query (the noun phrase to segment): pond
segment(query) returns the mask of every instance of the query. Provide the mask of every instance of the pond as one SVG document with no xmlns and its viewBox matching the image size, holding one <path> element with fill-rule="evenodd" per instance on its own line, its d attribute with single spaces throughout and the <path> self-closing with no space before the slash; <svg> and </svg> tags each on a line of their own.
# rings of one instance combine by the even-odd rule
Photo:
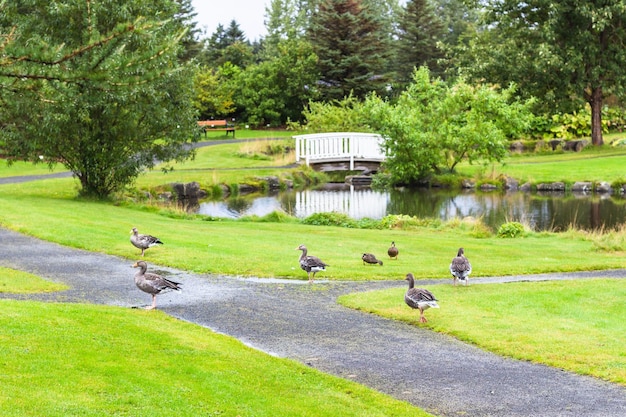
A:
<svg viewBox="0 0 626 417">
<path fill-rule="evenodd" d="M 586 193 L 499 192 L 459 191 L 435 189 L 376 191 L 366 187 L 357 187 L 344 184 L 330 184 L 322 189 L 280 192 L 274 195 L 256 196 L 241 196 L 221 201 L 202 202 L 197 209 L 197 213 L 217 217 L 236 218 L 248 215 L 264 216 L 275 211 L 282 211 L 301 219 L 317 212 L 342 212 L 355 219 L 367 218 L 380 219 L 389 214 L 402 214 L 424 218 L 438 218 L 442 220 L 467 217 L 482 218 L 483 222 L 495 230 L 506 221 L 520 221 L 538 231 L 563 231 L 572 226 L 586 230 L 613 229 L 626 222 L 626 199 L 622 196 Z"/>
</svg>

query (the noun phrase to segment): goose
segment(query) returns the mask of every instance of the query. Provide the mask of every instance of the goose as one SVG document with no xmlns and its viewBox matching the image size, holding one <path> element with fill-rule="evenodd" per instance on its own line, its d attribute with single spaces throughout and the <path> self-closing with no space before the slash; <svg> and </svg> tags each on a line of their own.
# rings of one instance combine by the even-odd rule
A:
<svg viewBox="0 0 626 417">
<path fill-rule="evenodd" d="M 396 246 L 395 247 L 395 242 L 392 241 L 391 244 L 391 248 L 390 246 L 387 252 L 389 257 L 393 259 L 397 259 L 398 255 L 398 251 L 399 252 Z"/>
<path fill-rule="evenodd" d="M 382 261 L 377 259 L 375 255 L 370 253 L 363 253 L 362 258 L 363 263 L 372 264 L 380 264 L 382 267 L 383 263 Z"/>
<path fill-rule="evenodd" d="M 149 248 L 156 245 L 164 243 L 158 238 L 150 235 L 143 234 L 139 234 L 137 228 L 133 227 L 131 233 L 130 241 L 133 245 L 141 250 L 141 256 L 144 257 L 144 251 Z"/>
<path fill-rule="evenodd" d="M 409 307 L 420 310 L 420 322 L 424 323 L 428 322 L 424 315 L 424 311 L 430 308 L 440 308 L 434 295 L 429 290 L 414 287 L 414 277 L 412 273 L 408 273 L 404 279 L 409 282 L 409 287 L 405 295 L 405 302 Z"/>
<path fill-rule="evenodd" d="M 302 251 L 299 261 L 301 269 L 307 272 L 309 282 L 313 282 L 316 273 L 321 271 L 325 271 L 325 267 L 329 266 L 320 259 L 314 256 L 308 256 L 306 246 L 302 244 L 295 249 Z"/>
<path fill-rule="evenodd" d="M 471 265 L 469 261 L 464 255 L 464 250 L 461 246 L 458 251 L 457 255 L 452 261 L 450 265 L 450 271 L 453 277 L 453 285 L 456 287 L 457 279 L 461 281 L 466 285 L 468 285 L 469 279 L 469 274 L 471 273 L 472 269 Z"/>
<path fill-rule="evenodd" d="M 156 309 L 156 295 L 162 292 L 172 290 L 181 291 L 180 283 L 169 280 L 157 274 L 147 272 L 147 263 L 144 261 L 138 261 L 131 267 L 140 269 L 134 276 L 135 283 L 138 288 L 152 296 L 152 305 L 146 309 Z"/>
</svg>

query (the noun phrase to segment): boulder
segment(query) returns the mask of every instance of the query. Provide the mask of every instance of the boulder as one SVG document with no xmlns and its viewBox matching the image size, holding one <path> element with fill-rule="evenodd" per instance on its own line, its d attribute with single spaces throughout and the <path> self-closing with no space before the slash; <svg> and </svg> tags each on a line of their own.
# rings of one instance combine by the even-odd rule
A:
<svg viewBox="0 0 626 417">
<path fill-rule="evenodd" d="M 572 187 L 572 191 L 575 192 L 591 192 L 593 189 L 593 184 L 590 182 L 575 182 Z"/>
<path fill-rule="evenodd" d="M 598 193 L 604 193 L 602 194 L 610 193 L 608 194 L 612 193 L 612 189 L 611 185 L 607 182 L 601 182 L 597 184 L 596 183 L 595 191 Z"/>
<path fill-rule="evenodd" d="M 553 183 L 541 183 L 537 185 L 537 191 L 565 191 L 565 184 L 562 182 L 555 182 Z"/>
</svg>

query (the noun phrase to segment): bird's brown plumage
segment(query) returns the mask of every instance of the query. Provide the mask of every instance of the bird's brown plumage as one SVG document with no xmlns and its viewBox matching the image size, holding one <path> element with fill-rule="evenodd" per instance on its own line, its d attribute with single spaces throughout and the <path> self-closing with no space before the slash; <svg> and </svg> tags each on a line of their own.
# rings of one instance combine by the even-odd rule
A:
<svg viewBox="0 0 626 417">
<path fill-rule="evenodd" d="M 436 297 L 428 290 L 414 287 L 414 277 L 412 273 L 408 273 L 404 279 L 409 282 L 409 287 L 405 295 L 405 302 L 409 307 L 420 310 L 420 322 L 428 322 L 424 315 L 424 311 L 430 308 L 439 308 Z"/>
<path fill-rule="evenodd" d="M 181 291 L 181 283 L 169 280 L 157 274 L 147 272 L 147 263 L 144 261 L 137 261 L 132 267 L 141 269 L 135 274 L 134 278 L 136 286 L 141 290 L 152 295 L 152 304 L 150 308 L 156 308 L 156 295 L 165 291 L 172 290 Z"/>
</svg>

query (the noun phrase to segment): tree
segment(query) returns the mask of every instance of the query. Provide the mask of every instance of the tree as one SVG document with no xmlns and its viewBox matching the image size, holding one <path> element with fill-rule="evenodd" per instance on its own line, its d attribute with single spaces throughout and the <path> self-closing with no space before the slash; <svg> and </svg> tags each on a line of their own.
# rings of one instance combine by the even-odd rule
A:
<svg viewBox="0 0 626 417">
<path fill-rule="evenodd" d="M 170 0 L 136 1 L 131 3 L 121 0 L 106 2 L 63 1 L 63 7 L 48 0 L 4 2 L 0 23 L 2 37 L 0 65 L 0 145 L 11 160 L 23 159 L 38 162 L 43 158 L 51 166 L 59 162 L 73 172 L 81 183 L 81 194 L 100 198 L 107 197 L 135 179 L 146 168 L 153 167 L 157 161 L 182 160 L 193 153 L 187 143 L 196 131 L 195 112 L 191 103 L 192 83 L 191 68 L 179 62 L 180 43 L 186 31 L 177 20 L 172 18 L 179 10 L 177 3 Z M 141 16 L 157 16 L 152 20 Z"/>
<path fill-rule="evenodd" d="M 289 120 L 298 121 L 302 119 L 302 111 L 309 100 L 317 99 L 319 94 L 315 85 L 319 75 L 316 69 L 317 57 L 313 52 L 310 44 L 303 39 L 297 40 L 281 41 L 277 46 L 276 56 L 258 64 L 252 65 L 242 71 L 234 84 L 236 88 L 234 99 L 239 109 L 244 109 L 243 116 L 250 123 L 256 125 L 266 124 L 281 125 Z"/>
<path fill-rule="evenodd" d="M 242 68 L 244 68 L 254 61 L 254 54 L 252 48 L 245 35 L 235 20 L 232 20 L 227 28 L 220 24 L 217 27 L 215 31 L 206 42 L 205 48 L 201 54 L 199 54 L 198 60 L 204 65 L 213 68 L 217 68 L 227 62 L 230 62 Z"/>
<path fill-rule="evenodd" d="M 534 0 L 525 2 L 493 0 L 484 2 L 487 11 L 485 25 L 481 34 L 472 44 L 468 52 L 471 59 L 464 69 L 476 79 L 482 79 L 505 85 L 514 80 L 523 92 L 544 98 L 549 103 L 560 106 L 572 104 L 572 98 L 586 101 L 591 107 L 592 142 L 596 145 L 602 145 L 602 108 L 605 97 L 611 94 L 621 94 L 626 86 L 626 48 L 626 8 L 622 0 L 612 0 L 600 2 L 587 0 L 567 0 L 556 2 L 544 0 Z"/>
<path fill-rule="evenodd" d="M 415 68 L 426 66 L 435 74 L 439 73 L 439 65 L 438 60 L 444 56 L 440 44 L 444 37 L 444 28 L 443 23 L 435 13 L 435 9 L 429 0 L 409 0 L 400 16 L 397 46 L 397 70 L 400 82 L 405 85 L 409 83 Z"/>
<path fill-rule="evenodd" d="M 383 91 L 388 82 L 385 68 L 390 49 L 386 41 L 389 35 L 382 31 L 383 26 L 380 18 L 372 14 L 369 8 L 360 0 L 322 0 L 313 15 L 307 35 L 319 59 L 318 67 L 321 75 L 320 82 L 320 90 L 325 100 L 341 99 L 353 93 L 357 97 L 363 97 L 370 91 Z"/>
<path fill-rule="evenodd" d="M 365 103 L 372 128 L 386 137 L 384 145 L 387 155 L 385 166 L 391 174 L 393 183 L 416 184 L 427 179 L 429 175 L 446 171 L 453 172 L 459 162 L 466 159 L 471 163 L 479 161 L 499 161 L 505 156 L 508 148 L 507 138 L 515 136 L 528 127 L 531 117 L 528 102 L 522 103 L 512 99 L 514 91 L 513 86 L 501 92 L 486 86 L 474 87 L 460 80 L 450 87 L 439 79 L 431 80 L 428 68 L 422 67 L 414 73 L 413 81 L 400 96 L 396 104 L 392 104 L 376 96 L 369 96 Z"/>
</svg>

